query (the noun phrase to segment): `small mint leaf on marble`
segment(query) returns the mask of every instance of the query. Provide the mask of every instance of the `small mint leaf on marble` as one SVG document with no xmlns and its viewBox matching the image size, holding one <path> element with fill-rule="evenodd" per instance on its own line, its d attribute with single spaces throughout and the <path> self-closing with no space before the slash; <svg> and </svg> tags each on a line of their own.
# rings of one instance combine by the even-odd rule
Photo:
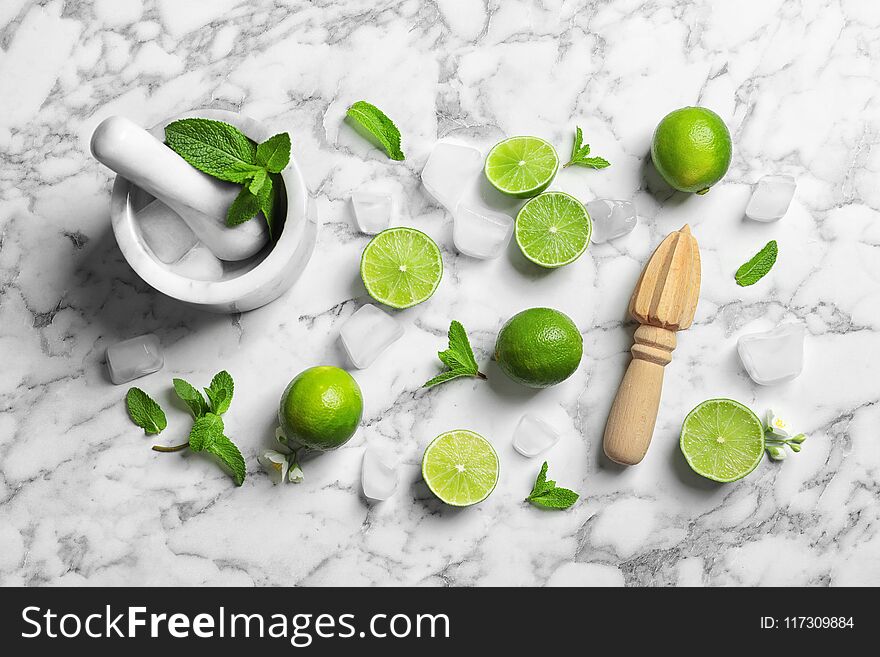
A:
<svg viewBox="0 0 880 657">
<path fill-rule="evenodd" d="M 778 255 L 778 246 L 776 240 L 771 240 L 754 256 L 750 260 L 739 267 L 735 274 L 736 283 L 740 286 L 749 286 L 755 284 L 768 273 L 775 263 Z"/>
<path fill-rule="evenodd" d="M 448 333 L 448 339 L 449 345 L 447 350 L 438 352 L 439 359 L 449 369 L 426 382 L 422 387 L 431 387 L 459 377 L 475 377 L 483 379 L 487 378 L 480 370 L 473 353 L 470 343 L 463 325 L 456 320 L 452 320 Z"/>
<path fill-rule="evenodd" d="M 569 508 L 579 499 L 579 495 L 572 490 L 556 486 L 556 482 L 547 478 L 548 463 L 545 460 L 537 477 L 531 493 L 525 500 L 536 506 L 543 508 L 560 510 Z"/>
<path fill-rule="evenodd" d="M 126 403 L 129 416 L 133 422 L 144 430 L 146 434 L 158 434 L 167 427 L 167 420 L 164 412 L 158 404 L 149 395 L 139 388 L 133 387 L 126 393 Z"/>
<path fill-rule="evenodd" d="M 404 153 L 401 149 L 401 137 L 400 132 L 391 119 L 377 107 L 365 101 L 357 101 L 347 109 L 347 117 L 355 128 L 360 134 L 383 148 L 391 160 L 401 161 L 405 159 Z"/>
<path fill-rule="evenodd" d="M 597 169 L 602 169 L 610 166 L 610 162 L 601 157 L 587 157 L 590 153 L 590 144 L 583 144 L 583 134 L 580 127 L 576 127 L 576 132 L 570 159 L 563 167 L 564 168 L 574 165 Z"/>
</svg>

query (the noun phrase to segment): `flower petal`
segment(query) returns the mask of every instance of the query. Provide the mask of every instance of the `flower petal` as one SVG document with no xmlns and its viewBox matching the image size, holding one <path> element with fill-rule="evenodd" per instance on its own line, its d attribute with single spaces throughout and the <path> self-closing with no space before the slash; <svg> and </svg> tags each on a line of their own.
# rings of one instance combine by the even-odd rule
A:
<svg viewBox="0 0 880 657">
<path fill-rule="evenodd" d="M 791 433 L 789 425 L 784 419 L 777 415 L 772 410 L 768 410 L 767 414 L 766 423 L 767 429 L 773 436 L 784 439 L 790 437 Z"/>
</svg>

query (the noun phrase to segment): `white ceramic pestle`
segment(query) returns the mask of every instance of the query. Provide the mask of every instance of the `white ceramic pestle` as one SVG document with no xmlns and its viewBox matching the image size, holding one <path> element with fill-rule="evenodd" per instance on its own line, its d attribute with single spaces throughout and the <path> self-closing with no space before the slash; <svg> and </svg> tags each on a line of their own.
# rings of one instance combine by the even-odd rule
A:
<svg viewBox="0 0 880 657">
<path fill-rule="evenodd" d="M 106 119 L 96 128 L 91 140 L 91 150 L 94 157 L 103 164 L 169 206 L 183 219 L 195 235 L 220 259 L 230 261 L 243 260 L 255 254 L 266 245 L 269 239 L 265 221 L 260 217 L 234 227 L 225 226 L 225 218 L 229 207 L 242 186 L 216 179 L 197 170 L 164 144 L 138 125 L 122 117 L 114 116 Z"/>
</svg>

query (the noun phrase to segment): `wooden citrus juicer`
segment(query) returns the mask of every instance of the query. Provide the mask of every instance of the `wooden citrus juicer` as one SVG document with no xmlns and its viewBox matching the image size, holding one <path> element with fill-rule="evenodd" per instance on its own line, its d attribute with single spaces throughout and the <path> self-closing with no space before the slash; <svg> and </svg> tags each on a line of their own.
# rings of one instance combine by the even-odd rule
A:
<svg viewBox="0 0 880 657">
<path fill-rule="evenodd" d="M 678 231 L 670 233 L 657 248 L 643 270 L 629 303 L 629 315 L 641 325 L 635 330 L 632 358 L 612 405 L 604 433 L 604 451 L 611 460 L 624 465 L 635 465 L 643 459 L 651 440 L 659 407 L 665 366 L 670 362 L 676 345 L 676 332 L 688 328 L 693 320 L 699 296 L 701 276 L 699 247 L 686 224 Z"/>
</svg>

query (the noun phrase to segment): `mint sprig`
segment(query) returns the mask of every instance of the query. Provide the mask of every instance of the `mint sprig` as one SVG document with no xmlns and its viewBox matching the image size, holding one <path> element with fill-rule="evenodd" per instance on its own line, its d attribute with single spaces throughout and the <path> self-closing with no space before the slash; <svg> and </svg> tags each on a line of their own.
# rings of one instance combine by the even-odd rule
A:
<svg viewBox="0 0 880 657">
<path fill-rule="evenodd" d="M 146 434 L 158 434 L 167 427 L 167 420 L 164 412 L 158 404 L 146 393 L 137 387 L 133 387 L 126 393 L 126 403 L 129 416 L 136 425 L 144 429 Z"/>
<path fill-rule="evenodd" d="M 570 160 L 562 166 L 565 168 L 574 165 L 597 169 L 602 169 L 610 166 L 610 162 L 601 157 L 588 157 L 590 153 L 590 144 L 583 144 L 583 134 L 580 127 L 576 127 L 576 133 Z"/>
<path fill-rule="evenodd" d="M 398 161 L 404 160 L 405 156 L 401 148 L 401 136 L 400 132 L 391 119 L 375 106 L 365 101 L 357 101 L 348 108 L 347 117 L 358 132 L 384 149 L 390 159 Z"/>
<path fill-rule="evenodd" d="M 461 377 L 476 377 L 484 380 L 488 378 L 480 371 L 472 350 L 466 331 L 460 322 L 453 320 L 450 325 L 448 332 L 449 345 L 447 350 L 438 352 L 439 359 L 449 369 L 426 382 L 423 387 L 429 388 L 453 379 Z"/>
<path fill-rule="evenodd" d="M 278 188 L 278 174 L 290 163 L 291 141 L 288 133 L 278 133 L 260 144 L 256 144 L 235 127 L 223 122 L 200 118 L 189 118 L 172 122 L 165 129 L 166 144 L 194 167 L 218 179 L 244 185 L 227 212 L 227 226 L 236 226 L 255 217 L 262 211 L 272 238 L 275 239 L 275 195 Z"/>
<path fill-rule="evenodd" d="M 543 508 L 561 510 L 566 509 L 573 505 L 579 498 L 578 494 L 572 490 L 556 486 L 556 482 L 547 478 L 548 463 L 545 460 L 538 475 L 530 495 L 524 500 L 536 506 Z"/>
<path fill-rule="evenodd" d="M 736 283 L 740 286 L 749 286 L 755 284 L 768 273 L 775 263 L 778 255 L 778 246 L 776 240 L 771 240 L 754 256 L 750 260 L 739 267 L 735 274 Z"/>
<path fill-rule="evenodd" d="M 234 391 L 234 382 L 232 376 L 224 370 L 214 376 L 209 386 L 204 389 L 205 396 L 196 388 L 185 380 L 177 378 L 173 379 L 174 390 L 178 396 L 189 408 L 195 420 L 186 443 L 172 446 L 154 445 L 152 450 L 160 452 L 172 452 L 181 451 L 187 448 L 195 452 L 207 452 L 217 457 L 230 471 L 237 485 L 242 485 L 246 475 L 246 465 L 244 459 L 236 445 L 225 434 L 225 428 L 221 416 L 229 409 Z"/>
</svg>

